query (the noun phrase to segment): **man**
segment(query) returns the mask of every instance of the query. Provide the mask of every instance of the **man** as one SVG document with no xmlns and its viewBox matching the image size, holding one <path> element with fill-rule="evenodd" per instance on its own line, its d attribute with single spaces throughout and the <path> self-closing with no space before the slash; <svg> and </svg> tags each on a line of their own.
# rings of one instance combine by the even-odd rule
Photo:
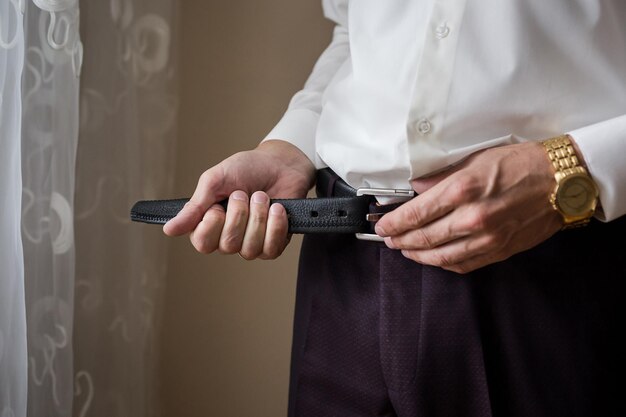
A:
<svg viewBox="0 0 626 417">
<path fill-rule="evenodd" d="M 199 252 L 239 253 L 245 259 L 275 259 L 289 242 L 287 213 L 280 204 L 269 205 L 269 198 L 304 198 L 314 182 L 316 170 L 329 167 L 344 186 L 416 190 L 417 196 L 402 204 L 379 197 L 379 205 L 395 208 L 376 222 L 376 232 L 385 242 L 362 241 L 345 234 L 306 235 L 303 242 L 297 292 L 289 410 L 290 416 L 623 416 L 626 412 L 619 381 L 624 371 L 624 344 L 616 336 L 623 328 L 622 298 L 626 268 L 619 242 L 626 231 L 626 165 L 621 160 L 626 151 L 626 3 L 620 0 L 523 1 L 433 0 L 325 0 L 324 13 L 337 24 L 331 44 L 320 57 L 303 90 L 294 96 L 284 117 L 256 149 L 236 154 L 204 172 L 188 205 L 163 228 L 171 236 L 187 234 Z M 229 196 L 228 211 L 216 203 Z"/>
</svg>

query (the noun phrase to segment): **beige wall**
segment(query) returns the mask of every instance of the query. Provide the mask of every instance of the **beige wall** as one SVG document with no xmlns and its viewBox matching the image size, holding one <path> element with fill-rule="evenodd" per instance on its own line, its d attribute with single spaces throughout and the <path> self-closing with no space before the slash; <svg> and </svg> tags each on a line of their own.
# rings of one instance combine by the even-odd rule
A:
<svg viewBox="0 0 626 417">
<path fill-rule="evenodd" d="M 247 262 L 236 256 L 202 255 L 195 252 L 186 238 L 172 239 L 162 321 L 162 394 L 164 417 L 204 416 L 277 417 L 286 416 L 288 379 L 297 256 L 301 240 L 297 235 L 280 260 Z M 179 57 L 181 76 L 177 182 L 178 196 L 191 195 L 200 173 L 234 152 L 254 147 L 279 119 L 293 94 L 301 87 L 319 54 L 330 40 L 333 25 L 322 17 L 321 0 L 249 0 L 203 1 L 186 0 L 180 2 L 181 14 Z"/>
</svg>

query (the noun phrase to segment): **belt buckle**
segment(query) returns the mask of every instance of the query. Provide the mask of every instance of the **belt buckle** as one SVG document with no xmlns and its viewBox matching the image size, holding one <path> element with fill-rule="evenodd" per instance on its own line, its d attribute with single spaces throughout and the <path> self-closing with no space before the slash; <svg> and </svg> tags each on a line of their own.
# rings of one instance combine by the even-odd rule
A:
<svg viewBox="0 0 626 417">
<path fill-rule="evenodd" d="M 408 199 L 415 196 L 415 190 L 382 188 L 359 188 L 355 191 L 357 196 L 367 196 L 365 195 L 376 196 L 403 197 Z M 383 242 L 384 240 L 380 235 L 369 233 L 356 233 L 355 235 L 357 239 L 362 240 Z M 366 220 L 375 223 L 383 216 L 380 214 L 366 214 Z"/>
</svg>

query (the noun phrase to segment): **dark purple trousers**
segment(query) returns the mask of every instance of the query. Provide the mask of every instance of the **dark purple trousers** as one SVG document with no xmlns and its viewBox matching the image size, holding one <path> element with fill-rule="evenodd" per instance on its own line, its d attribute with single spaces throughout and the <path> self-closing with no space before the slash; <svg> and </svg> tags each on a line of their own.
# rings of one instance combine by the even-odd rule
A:
<svg viewBox="0 0 626 417">
<path fill-rule="evenodd" d="M 625 361 L 626 345 L 620 337 L 625 330 L 626 250 L 622 240 L 626 235 L 626 217 L 607 224 L 594 221 L 586 228 L 560 232 L 536 248 L 467 275 L 460 275 L 433 267 L 419 265 L 381 243 L 360 241 L 349 235 L 306 235 L 302 246 L 298 277 L 288 415 L 292 417 L 342 417 L 365 416 L 435 417 L 451 416 L 470 417 L 500 416 L 505 417 L 601 417 L 626 416 Z"/>
</svg>

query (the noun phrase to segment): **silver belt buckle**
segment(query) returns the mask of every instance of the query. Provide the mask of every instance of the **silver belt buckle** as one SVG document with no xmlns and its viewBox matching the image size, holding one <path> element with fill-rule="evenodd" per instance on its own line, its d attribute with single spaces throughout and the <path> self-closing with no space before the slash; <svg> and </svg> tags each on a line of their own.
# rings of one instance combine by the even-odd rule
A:
<svg viewBox="0 0 626 417">
<path fill-rule="evenodd" d="M 415 196 L 415 190 L 397 189 L 375 188 L 359 188 L 356 192 L 356 196 L 366 196 L 364 195 L 379 196 L 402 197 L 409 199 Z M 383 242 L 384 240 L 380 235 L 369 233 L 356 233 L 355 235 L 357 239 L 362 240 Z M 366 220 L 375 223 L 383 216 L 380 214 L 366 214 Z"/>
</svg>

